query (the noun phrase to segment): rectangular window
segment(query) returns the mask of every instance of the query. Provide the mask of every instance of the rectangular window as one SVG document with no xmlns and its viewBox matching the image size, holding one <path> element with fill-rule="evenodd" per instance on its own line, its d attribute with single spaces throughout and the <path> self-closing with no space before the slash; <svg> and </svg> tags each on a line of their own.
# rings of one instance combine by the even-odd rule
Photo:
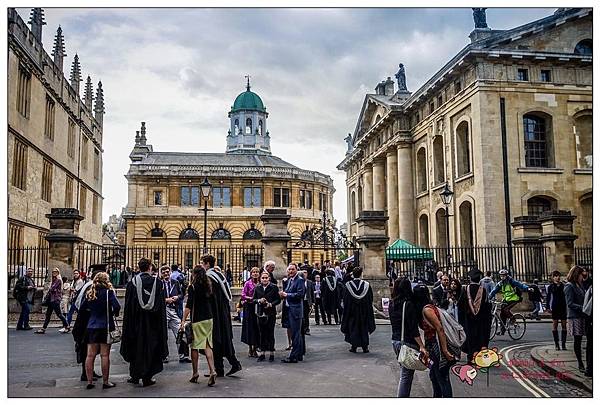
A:
<svg viewBox="0 0 600 405">
<path fill-rule="evenodd" d="M 40 230 L 38 233 L 38 247 L 40 248 L 37 253 L 37 260 L 40 267 L 47 267 L 48 250 L 47 250 L 49 246 L 46 237 L 48 234 L 48 232 Z"/>
<path fill-rule="evenodd" d="M 262 202 L 261 193 L 261 187 L 244 187 L 244 207 L 260 207 Z"/>
<path fill-rule="evenodd" d="M 42 181 L 41 188 L 41 197 L 43 201 L 51 202 L 52 189 L 53 171 L 53 164 L 45 159 L 43 161 Z"/>
<path fill-rule="evenodd" d="M 458 94 L 462 89 L 461 83 L 460 80 L 454 82 L 454 94 Z"/>
<path fill-rule="evenodd" d="M 429 105 L 429 112 L 432 113 L 433 113 L 433 112 L 435 109 L 435 105 L 433 101 L 431 101 Z"/>
<path fill-rule="evenodd" d="M 551 82 L 551 71 L 549 70 L 541 70 L 540 80 L 543 82 Z"/>
<path fill-rule="evenodd" d="M 75 148 L 76 130 L 76 126 L 74 122 L 70 119 L 68 121 L 68 129 L 67 150 L 67 154 L 69 158 L 73 159 L 75 156 Z"/>
<path fill-rule="evenodd" d="M 99 200 L 98 196 L 95 194 L 93 195 L 92 208 L 92 221 L 93 225 L 98 223 L 99 205 Z"/>
<path fill-rule="evenodd" d="M 13 162 L 12 185 L 22 190 L 26 190 L 27 180 L 27 169 L 28 151 L 28 147 L 23 143 L 15 139 L 13 157 Z"/>
<path fill-rule="evenodd" d="M 94 148 L 94 179 L 98 180 L 97 179 L 99 178 L 100 166 L 100 155 L 99 150 Z"/>
<path fill-rule="evenodd" d="M 443 104 L 443 100 L 442 95 L 438 96 L 437 99 L 438 107 L 439 107 Z"/>
<path fill-rule="evenodd" d="M 74 181 L 73 177 L 72 177 L 68 175 L 66 176 L 65 197 L 65 207 L 69 207 L 68 208 L 72 207 L 73 201 L 73 185 Z"/>
<path fill-rule="evenodd" d="M 85 217 L 86 213 L 86 202 L 87 192 L 86 188 L 82 185 L 80 185 L 80 190 L 79 207 L 80 215 Z"/>
<path fill-rule="evenodd" d="M 213 190 L 213 207 L 231 207 L 231 192 L 230 187 L 214 187 Z"/>
<path fill-rule="evenodd" d="M 154 191 L 154 205 L 162 205 L 162 191 Z"/>
<path fill-rule="evenodd" d="M 17 109 L 21 115 L 27 118 L 29 117 L 30 105 L 31 81 L 31 73 L 26 70 L 22 67 L 19 67 L 19 74 L 17 86 Z"/>
<path fill-rule="evenodd" d="M 528 70 L 526 69 L 518 69 L 517 72 L 517 80 L 522 81 L 528 81 Z"/>
<path fill-rule="evenodd" d="M 82 155 L 81 160 L 81 165 L 83 170 L 87 170 L 88 166 L 88 138 L 84 135 L 82 138 L 82 144 L 81 151 Z"/>
<path fill-rule="evenodd" d="M 181 188 L 181 206 L 199 206 L 199 187 L 195 186 L 185 186 Z"/>
<path fill-rule="evenodd" d="M 322 211 L 327 211 L 327 194 L 323 193 L 319 193 L 319 210 Z"/>
<path fill-rule="evenodd" d="M 300 190 L 300 208 L 311 209 L 312 209 L 312 191 L 308 190 Z"/>
<path fill-rule="evenodd" d="M 289 189 L 287 188 L 274 188 L 273 206 L 276 207 L 289 207 Z"/>
<path fill-rule="evenodd" d="M 49 140 L 54 140 L 55 113 L 55 103 L 50 96 L 46 95 L 45 121 L 45 131 L 44 131 L 46 138 L 51 139 Z"/>
</svg>

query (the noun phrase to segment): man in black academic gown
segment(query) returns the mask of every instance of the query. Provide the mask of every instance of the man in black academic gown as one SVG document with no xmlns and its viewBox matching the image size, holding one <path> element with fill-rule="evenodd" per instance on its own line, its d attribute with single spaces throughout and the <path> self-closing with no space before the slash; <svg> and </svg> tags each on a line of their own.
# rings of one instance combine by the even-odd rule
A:
<svg viewBox="0 0 600 405">
<path fill-rule="evenodd" d="M 226 358 L 232 367 L 226 375 L 229 376 L 241 370 L 242 368 L 241 364 L 235 355 L 233 340 L 230 303 L 232 298 L 231 292 L 225 276 L 219 270 L 215 269 L 215 257 L 211 255 L 204 255 L 202 258 L 202 265 L 206 271 L 207 276 L 211 279 L 213 296 L 210 301 L 213 317 L 213 336 L 212 334 L 214 365 L 218 377 L 224 377 L 224 369 L 223 358 Z"/>
<path fill-rule="evenodd" d="M 323 324 L 331 324 L 331 317 L 333 314 L 335 323 L 337 325 L 339 324 L 338 309 L 340 301 L 339 295 L 340 291 L 338 285 L 341 281 L 336 279 L 333 271 L 329 270 L 326 276 L 321 283 L 321 288 L 322 302 L 324 310 L 323 319 Z"/>
<path fill-rule="evenodd" d="M 89 288 L 92 285 L 94 276 L 98 273 L 106 271 L 106 265 L 102 264 L 95 265 L 91 265 L 88 272 L 89 276 L 87 281 L 78 292 L 76 297 L 74 297 L 74 304 L 77 310 L 77 315 L 72 330 L 72 334 L 75 344 L 75 348 L 77 363 L 82 363 L 82 370 L 81 381 L 87 381 L 87 378 L 85 368 L 85 362 L 87 355 L 88 342 L 87 339 L 87 326 L 90 315 L 89 311 L 79 311 L 82 302 Z M 100 377 L 94 370 L 93 375 L 95 380 Z"/>
<path fill-rule="evenodd" d="M 470 284 L 466 286 L 458 301 L 458 320 L 465 330 L 466 339 L 461 349 L 467 354 L 467 360 L 470 364 L 473 360 L 473 356 L 483 348 L 488 347 L 490 334 L 492 314 L 492 306 L 488 298 L 486 289 L 479 284 L 483 276 L 482 272 L 477 269 L 472 269 L 468 275 L 470 279 Z"/>
<path fill-rule="evenodd" d="M 139 261 L 138 265 L 140 272 L 128 284 L 126 289 L 120 353 L 126 362 L 130 363 L 129 371 L 130 375 L 129 383 L 138 384 L 141 378 L 144 387 L 157 383 L 151 377 L 163 370 L 163 359 L 168 356 L 166 311 L 163 284 L 157 277 L 150 275 L 151 262 L 144 258 Z"/>
<path fill-rule="evenodd" d="M 353 271 L 354 279 L 345 284 L 346 289 L 343 301 L 343 311 L 341 329 L 345 336 L 345 341 L 351 344 L 351 352 L 356 353 L 357 347 L 361 346 L 364 353 L 368 353 L 369 338 L 369 334 L 373 333 L 376 327 L 373 309 L 373 293 L 369 283 L 361 279 L 362 271 L 361 267 L 356 267 Z"/>
</svg>

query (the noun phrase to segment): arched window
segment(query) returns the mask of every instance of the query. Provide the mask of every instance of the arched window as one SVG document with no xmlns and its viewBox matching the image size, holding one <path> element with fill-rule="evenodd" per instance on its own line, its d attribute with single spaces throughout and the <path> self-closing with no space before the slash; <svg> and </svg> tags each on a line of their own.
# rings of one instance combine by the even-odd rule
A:
<svg viewBox="0 0 600 405">
<path fill-rule="evenodd" d="M 355 220 L 356 218 L 356 193 L 353 191 L 351 194 L 351 220 Z"/>
<path fill-rule="evenodd" d="M 444 162 L 444 141 L 442 136 L 435 136 L 433 143 L 433 152 L 435 184 L 443 183 L 445 179 Z"/>
<path fill-rule="evenodd" d="M 437 235 L 436 241 L 437 247 L 447 247 L 447 220 L 446 216 L 445 209 L 441 208 L 436 211 L 436 237 Z"/>
<path fill-rule="evenodd" d="M 252 122 L 251 118 L 247 118 L 246 120 L 246 124 L 245 133 L 248 134 L 252 134 Z"/>
<path fill-rule="evenodd" d="M 574 53 L 582 55 L 592 55 L 592 40 L 590 39 L 585 39 L 581 41 L 575 46 Z"/>
<path fill-rule="evenodd" d="M 362 186 L 359 185 L 358 190 L 357 200 L 358 202 L 358 210 L 357 215 L 361 215 L 360 214 L 363 210 L 363 191 Z"/>
<path fill-rule="evenodd" d="M 417 155 L 417 190 L 419 193 L 427 190 L 426 152 L 424 147 L 418 150 Z"/>
<path fill-rule="evenodd" d="M 580 202 L 581 206 L 581 210 L 578 219 L 580 224 L 578 243 L 585 244 L 592 244 L 593 224 L 593 204 L 592 193 L 589 193 L 581 198 Z"/>
<path fill-rule="evenodd" d="M 237 135 L 239 132 L 239 119 L 235 119 L 234 124 L 234 135 Z"/>
<path fill-rule="evenodd" d="M 262 137 L 263 133 L 263 121 L 261 120 L 259 120 L 258 128 L 258 132 Z"/>
<path fill-rule="evenodd" d="M 251 228 L 244 232 L 243 237 L 244 240 L 261 240 L 262 236 L 261 232 L 253 227 L 251 227 Z"/>
<path fill-rule="evenodd" d="M 214 240 L 230 240 L 231 236 L 230 232 L 225 229 L 221 227 L 220 228 L 213 231 L 211 238 Z"/>
<path fill-rule="evenodd" d="M 457 172 L 458 176 L 462 176 L 471 172 L 470 142 L 469 126 L 467 122 L 463 120 L 458 126 L 456 130 L 457 159 Z"/>
<path fill-rule="evenodd" d="M 474 239 L 473 236 L 473 224 L 472 220 L 473 216 L 473 211 L 472 204 L 468 201 L 464 201 L 459 207 L 460 232 L 461 247 L 469 247 L 473 246 Z"/>
<path fill-rule="evenodd" d="M 155 225 L 153 229 L 151 229 L 151 237 L 155 238 L 156 237 L 164 237 L 164 233 L 162 229 L 160 228 L 158 223 L 155 223 Z"/>
<path fill-rule="evenodd" d="M 527 211 L 529 216 L 533 216 L 538 217 L 544 212 L 554 210 L 556 209 L 556 200 L 550 197 L 542 196 L 535 196 L 527 200 Z"/>
<path fill-rule="evenodd" d="M 581 114 L 576 116 L 575 121 L 577 141 L 576 143 L 578 163 L 578 168 L 592 168 L 592 157 L 593 153 L 592 146 L 592 120 L 593 122 L 591 111 L 586 111 Z"/>
<path fill-rule="evenodd" d="M 419 245 L 422 247 L 429 247 L 429 224 L 428 217 L 426 214 L 422 214 L 419 218 Z"/>
<path fill-rule="evenodd" d="M 551 117 L 546 114 L 539 112 L 527 114 L 523 116 L 525 156 L 525 163 L 526 167 L 552 167 L 553 162 L 552 155 L 552 143 L 551 128 L 552 126 Z"/>
<path fill-rule="evenodd" d="M 191 229 L 191 224 L 188 224 L 188 227 L 181 231 L 179 238 L 179 239 L 184 240 L 199 240 L 199 235 L 197 231 L 192 228 Z"/>
</svg>

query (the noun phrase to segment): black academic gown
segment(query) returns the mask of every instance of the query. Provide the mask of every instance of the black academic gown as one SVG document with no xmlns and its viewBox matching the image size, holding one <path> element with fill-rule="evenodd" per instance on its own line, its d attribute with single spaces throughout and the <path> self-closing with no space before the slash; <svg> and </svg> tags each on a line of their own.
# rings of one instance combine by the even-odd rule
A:
<svg viewBox="0 0 600 405">
<path fill-rule="evenodd" d="M 339 294 L 340 292 L 338 285 L 341 284 L 340 280 L 336 280 L 335 277 L 330 275 L 325 278 L 321 283 L 321 289 L 322 303 L 326 313 L 331 314 L 335 313 L 339 306 L 340 300 Z M 334 287 L 332 291 L 329 287 L 329 285 Z"/>
<path fill-rule="evenodd" d="M 148 379 L 163 370 L 163 359 L 168 356 L 166 311 L 163 287 L 163 282 L 158 282 L 156 288 L 156 295 L 153 308 L 143 311 L 138 301 L 137 292 L 132 279 L 126 287 L 125 301 L 122 325 L 122 336 L 120 352 L 125 361 L 129 363 L 130 376 L 135 379 Z M 147 273 L 142 273 L 141 277 L 143 289 L 151 292 L 156 278 Z M 144 294 L 143 303 L 149 302 L 149 295 Z"/>
<path fill-rule="evenodd" d="M 76 357 L 77 363 L 84 363 L 87 356 L 87 343 L 88 345 L 87 336 L 87 326 L 90 316 L 90 310 L 84 310 L 82 311 L 78 311 L 77 316 L 74 322 L 72 330 L 72 335 L 74 340 L 75 346 Z M 79 294 L 86 294 L 90 286 L 84 291 L 80 291 Z"/>
<path fill-rule="evenodd" d="M 213 294 L 210 301 L 213 317 L 213 333 L 212 337 L 213 341 L 214 351 L 223 357 L 235 356 L 235 351 L 233 343 L 233 337 L 230 306 L 231 294 L 225 278 L 222 274 L 215 272 L 213 277 L 213 273 L 211 273 L 212 288 Z M 219 282 L 214 277 L 218 277 L 223 282 L 225 287 L 229 293 L 224 292 Z"/>
<path fill-rule="evenodd" d="M 374 332 L 376 327 L 373 309 L 373 294 L 372 289 L 368 283 L 360 279 L 354 279 L 345 285 L 346 290 L 352 289 L 353 294 L 349 291 L 345 292 L 343 303 L 344 305 L 341 326 L 341 330 L 345 337 L 345 341 L 349 343 L 354 347 L 367 347 L 369 344 L 369 334 Z M 354 295 L 358 296 L 358 299 Z"/>
<path fill-rule="evenodd" d="M 491 314 L 492 306 L 488 299 L 485 288 L 479 286 L 479 284 L 472 283 L 464 287 L 469 289 L 472 300 L 475 301 L 476 295 L 479 288 L 483 288 L 482 297 L 479 311 L 476 316 L 471 311 L 468 300 L 468 296 L 466 290 L 463 291 L 458 302 L 458 320 L 465 330 L 466 340 L 463 345 L 461 350 L 468 354 L 468 360 L 470 361 L 475 353 L 488 346 L 490 334 L 492 313 Z"/>
</svg>

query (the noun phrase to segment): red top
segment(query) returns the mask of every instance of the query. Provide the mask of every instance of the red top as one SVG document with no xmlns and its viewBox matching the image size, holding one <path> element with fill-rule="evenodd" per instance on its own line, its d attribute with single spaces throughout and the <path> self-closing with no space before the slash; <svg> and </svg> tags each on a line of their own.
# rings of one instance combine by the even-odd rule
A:
<svg viewBox="0 0 600 405">
<path fill-rule="evenodd" d="M 436 331 L 434 327 L 430 325 L 428 321 L 424 318 L 426 317 L 424 315 L 420 323 L 421 330 L 423 328 L 425 340 L 430 340 L 434 339 L 436 335 Z M 440 315 L 438 309 L 434 305 L 430 304 L 429 304 L 424 307 L 424 309 L 429 307 L 433 309 L 438 319 L 440 319 Z"/>
</svg>

